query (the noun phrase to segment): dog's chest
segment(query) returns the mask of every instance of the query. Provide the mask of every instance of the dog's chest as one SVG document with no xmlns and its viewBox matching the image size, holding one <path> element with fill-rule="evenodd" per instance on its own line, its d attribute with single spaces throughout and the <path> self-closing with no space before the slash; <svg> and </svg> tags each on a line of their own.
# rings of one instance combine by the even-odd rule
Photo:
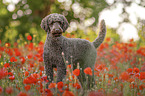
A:
<svg viewBox="0 0 145 96">
<path fill-rule="evenodd" d="M 62 44 L 54 43 L 50 43 L 51 48 L 50 46 L 49 49 L 49 51 L 48 56 L 49 54 L 49 59 L 52 63 L 53 61 L 53 66 L 57 66 L 59 64 L 57 63 L 63 61 L 62 55 L 63 49 L 61 45 Z"/>
<path fill-rule="evenodd" d="M 51 54 L 57 55 L 61 54 L 62 50 L 63 52 L 62 48 L 63 50 L 62 45 L 60 42 L 50 42 L 50 45 L 48 45 L 52 47 L 49 47 L 49 52 L 50 50 Z"/>
</svg>

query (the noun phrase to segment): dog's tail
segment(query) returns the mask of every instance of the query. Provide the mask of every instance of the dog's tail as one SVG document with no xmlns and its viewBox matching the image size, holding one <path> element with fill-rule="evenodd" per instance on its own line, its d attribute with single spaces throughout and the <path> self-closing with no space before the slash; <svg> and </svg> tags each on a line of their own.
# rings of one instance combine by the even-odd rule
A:
<svg viewBox="0 0 145 96">
<path fill-rule="evenodd" d="M 101 19 L 100 27 L 99 31 L 100 29 L 98 37 L 92 42 L 95 47 L 95 48 L 99 47 L 102 42 L 103 42 L 106 35 L 106 27 L 105 22 L 106 21 L 102 20 Z"/>
</svg>

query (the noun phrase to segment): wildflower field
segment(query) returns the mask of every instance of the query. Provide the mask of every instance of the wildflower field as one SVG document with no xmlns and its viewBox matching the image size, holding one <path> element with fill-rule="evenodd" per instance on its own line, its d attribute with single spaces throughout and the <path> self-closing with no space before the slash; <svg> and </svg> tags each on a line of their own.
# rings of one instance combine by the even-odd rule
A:
<svg viewBox="0 0 145 96">
<path fill-rule="evenodd" d="M 32 96 L 30 95 L 37 96 L 80 96 L 82 93 L 82 89 L 77 76 L 81 75 L 80 71 L 81 68 L 76 69 L 72 69 L 71 63 L 66 61 L 67 70 L 67 74 L 65 79 L 61 82 L 56 83 L 55 81 L 48 86 L 48 89 L 46 89 L 46 84 L 50 81 L 48 81 L 44 71 L 43 56 L 42 58 L 43 52 L 43 42 L 39 42 L 37 45 L 34 41 L 33 43 L 31 35 L 27 36 L 27 41 L 23 42 L 20 41 L 13 44 L 0 42 L 0 96 Z M 112 42 L 111 38 L 106 38 L 105 42 L 97 49 L 97 54 L 96 63 L 94 69 L 87 68 L 82 72 L 85 72 L 86 82 L 84 82 L 83 91 L 85 96 L 145 96 L 145 46 L 139 46 L 132 40 L 128 43 Z M 95 83 L 93 87 L 89 88 L 86 86 L 89 80 L 88 76 L 92 76 L 93 69 L 94 71 Z M 57 69 L 54 69 L 54 78 L 58 77 L 56 73 Z"/>
</svg>

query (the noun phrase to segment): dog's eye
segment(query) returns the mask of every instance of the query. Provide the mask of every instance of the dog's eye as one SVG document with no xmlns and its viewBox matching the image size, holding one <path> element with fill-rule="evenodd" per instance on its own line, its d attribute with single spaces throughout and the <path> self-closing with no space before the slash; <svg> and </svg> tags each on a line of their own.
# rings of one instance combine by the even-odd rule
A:
<svg viewBox="0 0 145 96">
<path fill-rule="evenodd" d="M 56 22 L 52 21 L 51 24 L 55 23 Z"/>
<path fill-rule="evenodd" d="M 61 21 L 58 21 L 59 24 L 61 24 Z"/>
</svg>

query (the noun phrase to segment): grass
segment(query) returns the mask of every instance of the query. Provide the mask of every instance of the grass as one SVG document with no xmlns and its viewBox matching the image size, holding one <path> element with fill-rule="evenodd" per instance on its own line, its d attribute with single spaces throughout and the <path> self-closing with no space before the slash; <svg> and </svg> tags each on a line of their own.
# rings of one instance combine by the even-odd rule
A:
<svg viewBox="0 0 145 96">
<path fill-rule="evenodd" d="M 73 70 L 71 65 L 72 64 L 66 61 L 67 70 L 67 74 L 65 79 L 61 82 L 57 83 L 55 81 L 48 86 L 50 88 L 46 89 L 46 85 L 48 81 L 44 71 L 44 67 L 42 55 L 43 53 L 43 41 L 36 45 L 30 41 L 33 39 L 29 36 L 24 44 L 20 44 L 16 42 L 13 47 L 10 43 L 1 44 L 4 43 L 0 41 L 0 96 L 28 96 L 32 95 L 37 96 L 79 96 L 84 92 L 84 95 L 89 96 L 145 96 L 145 47 L 141 47 L 137 48 L 138 45 L 132 40 L 128 43 L 123 43 L 113 42 L 107 38 L 105 42 L 97 49 L 97 54 L 96 63 L 94 69 L 89 69 L 91 68 L 87 68 L 81 71 L 81 68 L 79 68 L 79 63 L 77 69 Z M 85 76 L 86 80 L 83 84 L 83 91 L 82 90 L 79 80 L 78 81 L 77 76 L 81 75 L 81 72 L 85 72 Z M 88 84 L 89 79 L 92 75 L 93 70 L 94 70 L 94 74 L 95 82 L 94 86 L 88 89 L 87 82 Z M 54 78 L 58 77 L 56 73 L 57 69 L 54 69 Z"/>
</svg>

